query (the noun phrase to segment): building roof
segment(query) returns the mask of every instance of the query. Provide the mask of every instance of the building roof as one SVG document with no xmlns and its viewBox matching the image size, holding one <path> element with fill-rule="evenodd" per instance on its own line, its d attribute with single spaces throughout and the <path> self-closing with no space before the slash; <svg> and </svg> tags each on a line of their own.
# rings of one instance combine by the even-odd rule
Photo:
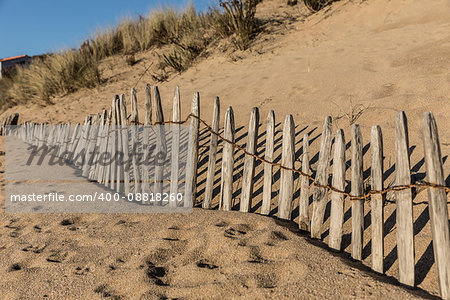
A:
<svg viewBox="0 0 450 300">
<path fill-rule="evenodd" d="M 21 56 L 7 57 L 9 58 L 0 59 L 0 62 L 6 61 L 13 60 L 21 58 L 27 57 L 27 55 L 19 55 Z"/>
</svg>

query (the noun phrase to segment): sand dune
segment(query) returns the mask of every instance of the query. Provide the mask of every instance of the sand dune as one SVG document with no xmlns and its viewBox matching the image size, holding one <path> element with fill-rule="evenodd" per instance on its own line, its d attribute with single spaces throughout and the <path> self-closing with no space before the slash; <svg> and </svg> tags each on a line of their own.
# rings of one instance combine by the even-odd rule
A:
<svg viewBox="0 0 450 300">
<path fill-rule="evenodd" d="M 386 205 L 386 261 L 388 278 L 365 271 L 364 265 L 370 266 L 370 222 L 365 229 L 365 248 L 367 253 L 362 264 L 350 263 L 345 254 L 335 255 L 313 243 L 293 229 L 296 223 L 281 223 L 270 217 L 234 212 L 229 213 L 196 209 L 192 215 L 14 215 L 0 214 L 0 290 L 5 299 L 56 298 L 123 298 L 127 299 L 180 298 L 236 298 L 245 296 L 252 299 L 272 298 L 412 298 L 439 294 L 435 266 L 433 262 L 429 219 L 425 193 L 419 193 L 414 201 L 417 284 L 420 290 L 410 291 L 392 284 L 397 276 L 397 264 L 395 242 L 395 204 Z M 237 127 L 243 126 L 241 144 L 245 143 L 245 130 L 252 107 L 259 107 L 263 122 L 270 109 L 276 112 L 276 124 L 283 120 L 286 114 L 292 114 L 297 125 L 298 145 L 304 132 L 311 132 L 311 152 L 317 153 L 320 142 L 319 134 L 325 115 L 333 116 L 334 128 L 343 128 L 348 142 L 350 135 L 350 123 L 345 114 L 358 107 L 365 108 L 357 122 L 361 125 L 365 146 L 369 143 L 370 127 L 377 124 L 382 127 L 385 144 L 385 169 L 389 171 L 386 184 L 393 180 L 394 150 L 394 123 L 396 110 L 404 110 L 409 118 L 412 175 L 419 176 L 424 173 L 421 126 L 423 112 L 433 111 L 438 124 L 444 159 L 444 174 L 449 175 L 450 133 L 446 128 L 450 121 L 450 3 L 446 0 L 428 2 L 411 0 L 395 1 L 381 0 L 341 1 L 319 13 L 308 17 L 302 4 L 291 8 L 282 0 L 265 0 L 258 6 L 259 17 L 273 16 L 285 25 L 279 26 L 268 24 L 265 33 L 258 37 L 252 50 L 245 52 L 221 53 L 219 46 L 185 73 L 171 76 L 168 82 L 159 83 L 166 117 L 171 115 L 173 89 L 176 84 L 181 88 L 183 117 L 188 114 L 194 90 L 201 92 L 201 117 L 211 121 L 214 96 L 220 96 L 223 113 L 228 105 L 234 107 Z M 86 115 L 108 108 L 115 93 L 129 93 L 130 88 L 136 85 L 141 116 L 144 112 L 144 85 L 153 82 L 149 73 L 138 81 L 146 67 L 142 62 L 130 68 L 121 57 L 112 57 L 102 63 L 103 74 L 107 79 L 105 84 L 94 90 L 83 90 L 53 99 L 54 105 L 45 107 L 34 104 L 21 105 L 8 110 L 0 118 L 13 112 L 20 112 L 21 121 L 58 122 L 81 122 Z M 344 225 L 344 251 L 349 252 L 350 219 Z M 156 55 L 152 52 L 137 54 L 148 65 Z M 277 126 L 276 140 L 281 137 L 281 126 Z M 369 166 L 369 153 L 365 153 L 365 165 Z M 256 212 L 261 195 L 254 199 Z M 261 188 L 263 182 L 259 179 L 254 190 Z M 204 185 L 204 172 L 198 179 Z M 280 182 L 276 182 L 274 188 L 276 192 Z M 317 169 L 317 162 L 313 162 L 312 168 Z M 371 211 L 367 202 L 365 212 Z M 347 201 L 346 212 L 351 204 Z"/>
<path fill-rule="evenodd" d="M 400 299 L 414 298 L 424 294 L 418 291 L 414 293 L 388 283 L 393 281 L 361 271 L 358 266 L 313 245 L 297 234 L 291 224 L 280 223 L 272 218 L 234 212 L 207 211 L 196 209 L 189 215 L 52 215 L 29 216 L 17 215 L 1 216 L 2 234 L 0 269 L 2 273 L 0 284 L 3 299 L 63 299 L 96 299 L 101 298 L 122 299 L 146 299 L 179 298 L 200 299 L 245 297 L 251 299 L 270 297 L 281 299 L 306 298 L 378 298 L 388 295 Z"/>
</svg>

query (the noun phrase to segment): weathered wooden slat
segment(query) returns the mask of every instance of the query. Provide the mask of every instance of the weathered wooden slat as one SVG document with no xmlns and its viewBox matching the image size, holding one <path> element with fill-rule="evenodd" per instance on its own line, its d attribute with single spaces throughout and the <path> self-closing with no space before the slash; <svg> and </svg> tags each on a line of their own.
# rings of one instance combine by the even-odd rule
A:
<svg viewBox="0 0 450 300">
<path fill-rule="evenodd" d="M 116 157 L 117 153 L 117 128 L 118 124 L 117 111 L 117 107 L 116 102 L 119 101 L 119 97 L 120 96 L 116 95 L 112 103 L 112 110 L 111 123 L 112 127 L 110 141 L 111 141 L 110 146 L 110 152 L 112 157 Z M 112 159 L 112 163 L 108 164 L 109 168 L 109 182 L 108 187 L 112 189 L 116 188 L 115 187 L 116 176 L 117 166 L 117 159 Z"/>
<path fill-rule="evenodd" d="M 363 180 L 363 142 L 360 127 L 358 124 L 352 124 L 352 140 L 351 142 L 352 148 L 351 169 L 352 167 L 351 182 L 351 194 L 354 196 L 362 196 L 364 191 Z M 351 208 L 352 216 L 352 233 L 351 237 L 352 249 L 351 255 L 354 260 L 362 260 L 363 239 L 364 223 L 364 200 L 360 200 L 352 199 L 352 204 Z"/>
<path fill-rule="evenodd" d="M 217 135 L 211 133 L 210 138 L 210 144 L 208 165 L 207 174 L 205 193 L 205 197 L 202 206 L 205 209 L 210 209 L 213 196 L 214 181 L 214 177 L 216 169 L 216 159 L 217 155 L 218 139 Z M 220 102 L 219 97 L 216 97 L 214 104 L 213 113 L 212 125 L 211 127 L 214 132 L 218 133 L 219 129 L 220 115 Z"/>
<path fill-rule="evenodd" d="M 80 125 L 81 124 L 77 123 L 74 128 L 74 129 L 70 143 L 68 147 L 68 151 L 71 153 L 74 153 L 75 149 L 76 146 L 79 138 Z"/>
<path fill-rule="evenodd" d="M 152 123 L 152 113 L 151 88 L 149 84 L 147 84 L 145 90 L 145 110 L 146 108 L 145 117 L 145 121 L 143 131 L 143 153 L 145 153 L 144 159 L 146 163 L 142 164 L 142 179 L 141 177 L 142 184 L 141 189 L 143 194 L 149 194 L 151 189 L 150 188 L 149 173 L 150 169 L 150 165 L 146 162 L 149 161 L 148 157 L 150 149 L 149 150 L 150 144 L 150 126 Z"/>
<path fill-rule="evenodd" d="M 107 117 L 105 129 L 105 137 L 104 144 L 102 152 L 105 153 L 109 151 L 110 147 L 111 140 L 110 140 L 112 133 L 111 134 L 112 111 L 112 107 L 111 107 L 107 115 Z M 99 176 L 98 179 L 99 183 L 106 185 L 107 178 L 109 178 L 109 168 L 110 164 L 105 162 L 101 167 L 99 172 Z"/>
<path fill-rule="evenodd" d="M 130 178 L 129 161 L 128 163 L 129 157 L 129 139 L 128 124 L 126 104 L 126 100 L 123 94 L 120 100 L 120 107 L 121 125 L 120 130 L 122 147 L 123 159 L 126 163 L 122 169 L 124 173 L 123 179 L 124 181 L 124 191 L 127 196 L 130 192 Z M 133 89 L 131 93 L 133 97 Z"/>
<path fill-rule="evenodd" d="M 130 123 L 134 125 L 138 125 L 139 121 L 138 111 L 137 98 L 136 92 L 135 88 L 132 88 L 131 91 L 131 99 L 130 103 L 131 107 L 130 120 L 126 123 L 128 124 Z"/>
<path fill-rule="evenodd" d="M 319 162 L 316 174 L 315 181 L 322 186 L 328 184 L 329 169 L 331 153 L 332 133 L 332 119 L 329 115 L 325 120 L 323 127 L 319 157 Z M 326 205 L 328 201 L 328 192 L 326 188 L 318 187 L 316 185 L 313 195 L 313 211 L 311 221 L 311 238 L 321 239 L 322 227 Z"/>
<path fill-rule="evenodd" d="M 149 84 L 147 84 L 145 90 L 145 106 L 146 110 L 145 119 L 145 125 L 149 125 L 152 124 L 152 109 L 151 92 L 151 88 Z"/>
<path fill-rule="evenodd" d="M 125 158 L 123 155 L 124 151 L 123 147 L 124 147 L 123 141 L 122 122 L 122 115 L 121 117 L 122 111 L 122 103 L 125 103 L 125 95 L 121 94 L 120 98 L 116 99 L 116 112 L 117 124 L 116 129 L 117 133 L 116 138 L 116 145 L 117 143 L 116 150 L 117 148 L 116 155 L 117 159 L 115 160 L 117 167 L 116 180 L 115 185 L 116 189 L 115 191 L 120 193 L 124 191 L 123 187 L 124 177 L 124 164 L 122 163 Z"/>
<path fill-rule="evenodd" d="M 179 160 L 180 138 L 180 124 L 173 123 L 171 127 L 172 133 L 171 161 L 171 171 L 169 205 L 171 207 L 177 207 L 177 202 L 171 200 L 176 198 L 176 196 L 179 191 Z M 172 120 L 174 122 L 180 122 L 181 114 L 181 107 L 179 87 L 176 85 L 173 99 Z M 173 194 L 174 198 L 171 198 Z"/>
<path fill-rule="evenodd" d="M 402 191 L 396 191 L 396 197 L 397 205 L 396 209 L 397 223 L 397 245 L 399 272 L 399 281 L 405 285 L 414 286 L 414 248 L 413 225 L 412 198 L 412 192 L 410 188 Z M 397 114 L 396 121 L 396 138 L 395 142 L 396 148 L 396 185 L 409 185 L 411 182 L 408 133 L 407 126 L 406 114 L 402 111 Z"/>
<path fill-rule="evenodd" d="M 384 230 L 383 232 L 384 216 L 383 210 L 384 202 L 384 195 L 380 194 L 373 194 L 371 197 L 371 216 L 372 238 L 372 242 L 371 246 L 372 252 L 372 269 L 377 272 L 382 273 L 384 272 Z M 373 126 L 371 133 L 371 151 L 372 155 L 371 164 L 371 186 L 372 190 L 380 191 L 383 190 L 383 174 L 384 170 L 383 165 L 383 144 L 381 128 L 378 126 Z"/>
<path fill-rule="evenodd" d="M 86 143 L 89 132 L 90 123 L 91 117 L 87 116 L 81 129 L 81 134 L 74 153 L 74 164 L 79 167 L 81 163 L 82 165 L 83 160 L 79 155 L 82 150 L 86 148 Z M 82 152 L 81 155 L 82 157 Z"/>
<path fill-rule="evenodd" d="M 254 182 L 255 166 L 255 158 L 250 155 L 245 155 L 244 161 L 243 174 L 242 186 L 241 190 L 240 209 L 241 212 L 248 212 L 251 208 Z M 250 154 L 256 154 L 257 141 L 259 124 L 259 111 L 257 107 L 254 107 L 251 112 L 250 116 L 249 127 L 247 138 L 246 151 Z"/>
<path fill-rule="evenodd" d="M 99 163 L 97 163 L 96 169 L 93 180 L 94 179 L 99 183 L 101 183 L 103 175 L 105 162 L 104 159 L 105 152 L 107 148 L 108 133 L 109 129 L 108 117 L 108 113 L 105 109 L 104 111 L 103 120 L 104 123 L 101 130 L 101 136 L 99 142 L 99 150 L 101 155 L 99 155 Z"/>
<path fill-rule="evenodd" d="M 338 192 L 332 191 L 331 194 L 330 232 L 329 237 L 328 246 L 332 249 L 339 251 L 341 250 L 342 234 L 342 229 L 344 218 L 344 195 Z M 333 187 L 341 191 L 345 191 L 345 173 L 346 169 L 345 158 L 345 141 L 343 129 L 339 129 L 336 134 L 335 139 L 335 145 L 333 161 L 333 168 L 332 183 Z"/>
<path fill-rule="evenodd" d="M 137 155 L 135 154 L 140 152 L 139 145 L 139 118 L 137 108 L 138 108 L 137 101 L 136 93 L 133 88 L 131 91 L 131 107 L 132 109 L 129 122 L 127 124 L 131 124 L 130 129 L 131 127 L 131 132 L 132 164 L 134 179 L 134 194 L 141 194 L 141 184 L 142 186 L 141 177 L 141 173 Z"/>
<path fill-rule="evenodd" d="M 450 299 L 450 238 L 448 216 L 448 210 L 445 191 L 437 188 L 428 188 L 428 207 L 430 216 L 433 241 L 433 249 L 436 265 L 441 297 L 444 299 Z M 427 180 L 428 182 L 439 185 L 445 185 L 442 159 L 438 133 L 436 122 L 434 117 L 431 112 L 424 113 L 423 126 L 423 139 L 424 145 Z"/>
<path fill-rule="evenodd" d="M 290 220 L 292 211 L 293 199 L 293 192 L 294 184 L 293 171 L 289 170 L 281 169 L 280 174 L 280 189 L 278 207 L 278 217 L 281 219 L 285 219 Z M 286 115 L 285 121 L 283 129 L 282 152 L 281 165 L 287 168 L 294 168 L 295 150 L 294 146 L 295 144 L 295 127 L 292 115 Z"/>
<path fill-rule="evenodd" d="M 100 115 L 98 134 L 95 145 L 96 151 L 98 151 L 95 162 L 91 167 L 90 176 L 88 177 L 92 180 L 97 180 L 99 169 L 100 169 L 99 156 L 102 153 L 101 150 L 102 145 L 103 141 L 104 133 L 105 122 L 107 117 L 107 111 L 105 110 L 104 109 Z"/>
<path fill-rule="evenodd" d="M 191 110 L 191 120 L 189 132 L 188 152 L 186 166 L 185 196 L 184 201 L 184 207 L 189 207 L 193 206 L 196 196 L 197 175 L 198 155 L 199 129 L 199 119 L 195 118 L 200 116 L 200 109 L 199 105 L 200 97 L 198 92 L 195 92 L 192 103 Z"/>
<path fill-rule="evenodd" d="M 272 196 L 273 172 L 273 165 L 269 163 L 265 162 L 264 165 L 264 174 L 263 193 L 263 197 L 261 210 L 261 214 L 268 215 L 270 212 Z M 275 115 L 272 109 L 268 114 L 267 119 L 266 132 L 265 155 L 265 159 L 270 162 L 273 162 L 274 148 L 275 119 Z"/>
<path fill-rule="evenodd" d="M 153 90 L 153 94 L 155 117 L 155 123 L 160 125 L 156 125 L 156 142 L 155 155 L 160 158 L 159 154 L 167 155 L 167 150 L 165 133 L 165 129 L 163 124 L 164 118 L 161 100 L 159 90 L 157 86 L 154 86 Z M 158 163 L 155 163 L 154 193 L 155 195 L 162 194 L 163 190 L 163 186 L 164 166 L 161 160 L 157 159 Z M 156 204 L 162 205 L 164 203 L 160 202 Z"/>
<path fill-rule="evenodd" d="M 116 99 L 116 115 L 117 121 L 116 129 L 117 133 L 116 138 L 116 159 L 115 161 L 117 166 L 116 169 L 116 181 L 115 185 L 116 189 L 115 191 L 119 193 L 123 191 L 123 187 L 124 167 L 122 161 L 124 160 L 123 153 L 123 148 L 122 150 L 123 145 L 122 140 L 123 140 L 122 131 L 122 118 L 121 113 L 122 99 L 125 104 L 125 95 L 121 94 L 119 98 Z"/>
<path fill-rule="evenodd" d="M 301 181 L 299 203 L 299 229 L 306 231 L 310 231 L 309 208 L 309 183 L 310 181 L 308 177 L 301 175 Z M 309 165 L 309 135 L 304 133 L 303 142 L 302 167 L 302 172 L 305 174 L 310 174 Z"/>
<path fill-rule="evenodd" d="M 227 211 L 231 209 L 233 193 L 233 182 L 234 160 L 234 146 L 226 141 L 223 141 L 222 170 L 221 168 L 221 185 L 220 196 L 219 209 Z M 229 107 L 225 115 L 224 130 L 224 138 L 230 142 L 234 143 L 235 139 L 234 115 L 232 107 Z"/>
</svg>

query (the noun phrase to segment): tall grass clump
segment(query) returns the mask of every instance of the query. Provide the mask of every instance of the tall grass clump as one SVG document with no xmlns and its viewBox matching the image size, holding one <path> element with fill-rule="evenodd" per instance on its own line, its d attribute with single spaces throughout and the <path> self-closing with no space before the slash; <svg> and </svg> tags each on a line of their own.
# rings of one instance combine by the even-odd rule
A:
<svg viewBox="0 0 450 300">
<path fill-rule="evenodd" d="M 154 49 L 160 49 L 160 62 L 157 66 L 165 72 L 160 78 L 167 78 L 166 68 L 179 72 L 186 70 L 216 39 L 232 36 L 235 44 L 238 48 L 243 50 L 249 47 L 250 42 L 257 30 L 258 25 L 255 17 L 256 5 L 260 0 L 217 0 L 219 4 L 205 12 L 198 12 L 192 5 L 183 10 L 177 10 L 170 8 L 166 8 L 153 11 L 147 16 L 129 17 L 124 19 L 115 26 L 99 31 L 86 41 L 77 49 L 68 50 L 55 54 L 46 55 L 38 59 L 33 59 L 32 63 L 26 67 L 18 66 L 11 79 L 0 79 L 0 105 L 9 104 L 15 104 L 28 101 L 51 103 L 51 98 L 56 95 L 70 93 L 82 88 L 93 88 L 101 82 L 101 75 L 99 69 L 99 63 L 102 59 L 115 55 L 120 55 L 124 57 L 128 65 L 133 66 L 136 62 L 134 55 L 139 52 Z"/>
<path fill-rule="evenodd" d="M 313 12 L 316 12 L 320 10 L 326 6 L 332 4 L 330 3 L 334 2 L 338 0 L 303 0 L 304 3 L 307 8 Z"/>
<path fill-rule="evenodd" d="M 205 15 L 196 11 L 193 6 L 190 6 L 181 12 L 171 8 L 161 9 L 153 11 L 146 17 L 140 16 L 137 18 L 126 18 L 122 21 L 114 28 L 110 28 L 106 30 L 97 32 L 92 38 L 85 43 L 92 53 L 99 59 L 116 54 L 130 55 L 142 51 L 148 50 L 154 47 L 159 47 L 170 44 L 182 43 L 185 38 L 195 35 L 202 39 L 207 30 Z"/>
<path fill-rule="evenodd" d="M 235 43 L 239 49 L 243 50 L 247 49 L 253 36 L 256 32 L 258 27 L 258 23 L 255 17 L 256 11 L 256 7 L 260 0 L 219 0 L 220 6 L 224 12 L 223 14 L 216 14 L 215 23 L 220 33 L 227 35 L 233 35 Z"/>
<path fill-rule="evenodd" d="M 45 56 L 44 58 L 34 59 L 28 67 L 17 66 L 12 79 L 1 79 L 6 81 L 0 87 L 0 96 L 10 104 L 15 104 L 29 101 L 51 103 L 51 97 L 60 94 L 66 94 L 71 93 L 81 88 L 91 88 L 96 86 L 100 81 L 100 74 L 98 66 L 98 61 L 91 55 L 82 50 L 67 50 L 60 53 Z M 7 103 L 0 103 L 1 106 Z"/>
</svg>

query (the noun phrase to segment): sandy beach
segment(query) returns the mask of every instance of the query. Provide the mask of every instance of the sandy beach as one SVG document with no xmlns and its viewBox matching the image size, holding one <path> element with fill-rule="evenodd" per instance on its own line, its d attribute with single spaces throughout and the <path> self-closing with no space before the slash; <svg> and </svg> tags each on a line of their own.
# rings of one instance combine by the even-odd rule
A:
<svg viewBox="0 0 450 300">
<path fill-rule="evenodd" d="M 238 143 L 245 146 L 249 118 L 252 107 L 259 107 L 261 125 L 257 155 L 264 156 L 265 119 L 270 110 L 275 111 L 275 158 L 281 155 L 282 125 L 286 114 L 292 114 L 296 127 L 296 149 L 300 148 L 304 132 L 310 134 L 311 169 L 316 171 L 322 126 L 325 116 L 333 117 L 333 133 L 342 128 L 349 143 L 351 122 L 360 124 L 363 137 L 365 173 L 370 174 L 370 131 L 372 125 L 380 125 L 383 131 L 385 186 L 393 183 L 395 176 L 395 115 L 404 110 L 408 118 L 412 178 L 424 179 L 425 168 L 421 126 L 424 112 L 434 112 L 439 131 L 446 184 L 450 186 L 450 132 L 446 129 L 450 121 L 450 2 L 446 0 L 428 2 L 412 0 L 392 1 L 386 0 L 340 1 L 311 16 L 301 3 L 292 7 L 282 0 L 265 0 L 258 5 L 257 16 L 263 19 L 269 15 L 284 25 L 266 24 L 264 33 L 259 34 L 250 50 L 227 53 L 219 45 L 200 58 L 194 66 L 180 74 L 172 74 L 166 82 L 156 83 L 145 69 L 158 55 L 153 50 L 135 55 L 143 62 L 130 67 L 121 56 L 106 58 L 100 65 L 105 82 L 95 89 L 82 89 L 72 94 L 55 97 L 52 105 L 21 104 L 4 111 L 0 119 L 14 112 L 20 113 L 20 122 L 78 123 L 83 121 L 86 115 L 108 109 L 115 94 L 124 93 L 129 101 L 130 88 L 136 87 L 140 119 L 145 115 L 144 92 L 146 83 L 159 86 L 166 120 L 171 117 L 174 86 L 180 86 L 183 118 L 189 114 L 194 91 L 200 92 L 200 116 L 211 123 L 215 96 L 221 100 L 220 127 L 227 107 L 234 108 Z M 196 208 L 189 214 L 10 214 L 0 212 L 0 299 L 263 299 L 381 299 L 433 298 L 440 296 L 434 259 L 426 191 L 417 190 L 413 202 L 415 246 L 416 289 L 410 289 L 398 284 L 398 268 L 394 195 L 388 193 L 385 209 L 385 276 L 371 271 L 371 251 L 370 200 L 365 203 L 363 261 L 357 262 L 350 260 L 351 216 L 349 199 L 345 200 L 343 251 L 335 254 L 327 248 L 329 215 L 326 215 L 321 241 L 310 239 L 307 234 L 298 230 L 298 187 L 295 194 L 292 221 L 280 221 L 275 217 L 280 183 L 278 171 L 273 187 L 272 211 L 269 217 L 260 215 L 263 181 L 263 164 L 257 163 L 252 213 L 228 212 Z M 196 203 L 202 205 L 205 187 L 209 133 L 201 131 L 199 174 Z M 235 156 L 236 175 L 234 209 L 238 210 L 244 156 L 239 152 Z M 4 156 L 0 156 L 1 185 L 5 184 Z M 216 192 L 212 207 L 217 209 L 218 197 Z M 0 197 L 0 205 L 4 207 L 4 191 Z M 356 120 L 351 120 L 352 113 L 360 112 Z M 302 166 L 297 158 L 295 168 Z M 349 168 L 345 179 L 351 179 Z M 221 165 L 217 164 L 217 180 Z M 347 161 L 352 157 L 347 149 Z"/>
</svg>

